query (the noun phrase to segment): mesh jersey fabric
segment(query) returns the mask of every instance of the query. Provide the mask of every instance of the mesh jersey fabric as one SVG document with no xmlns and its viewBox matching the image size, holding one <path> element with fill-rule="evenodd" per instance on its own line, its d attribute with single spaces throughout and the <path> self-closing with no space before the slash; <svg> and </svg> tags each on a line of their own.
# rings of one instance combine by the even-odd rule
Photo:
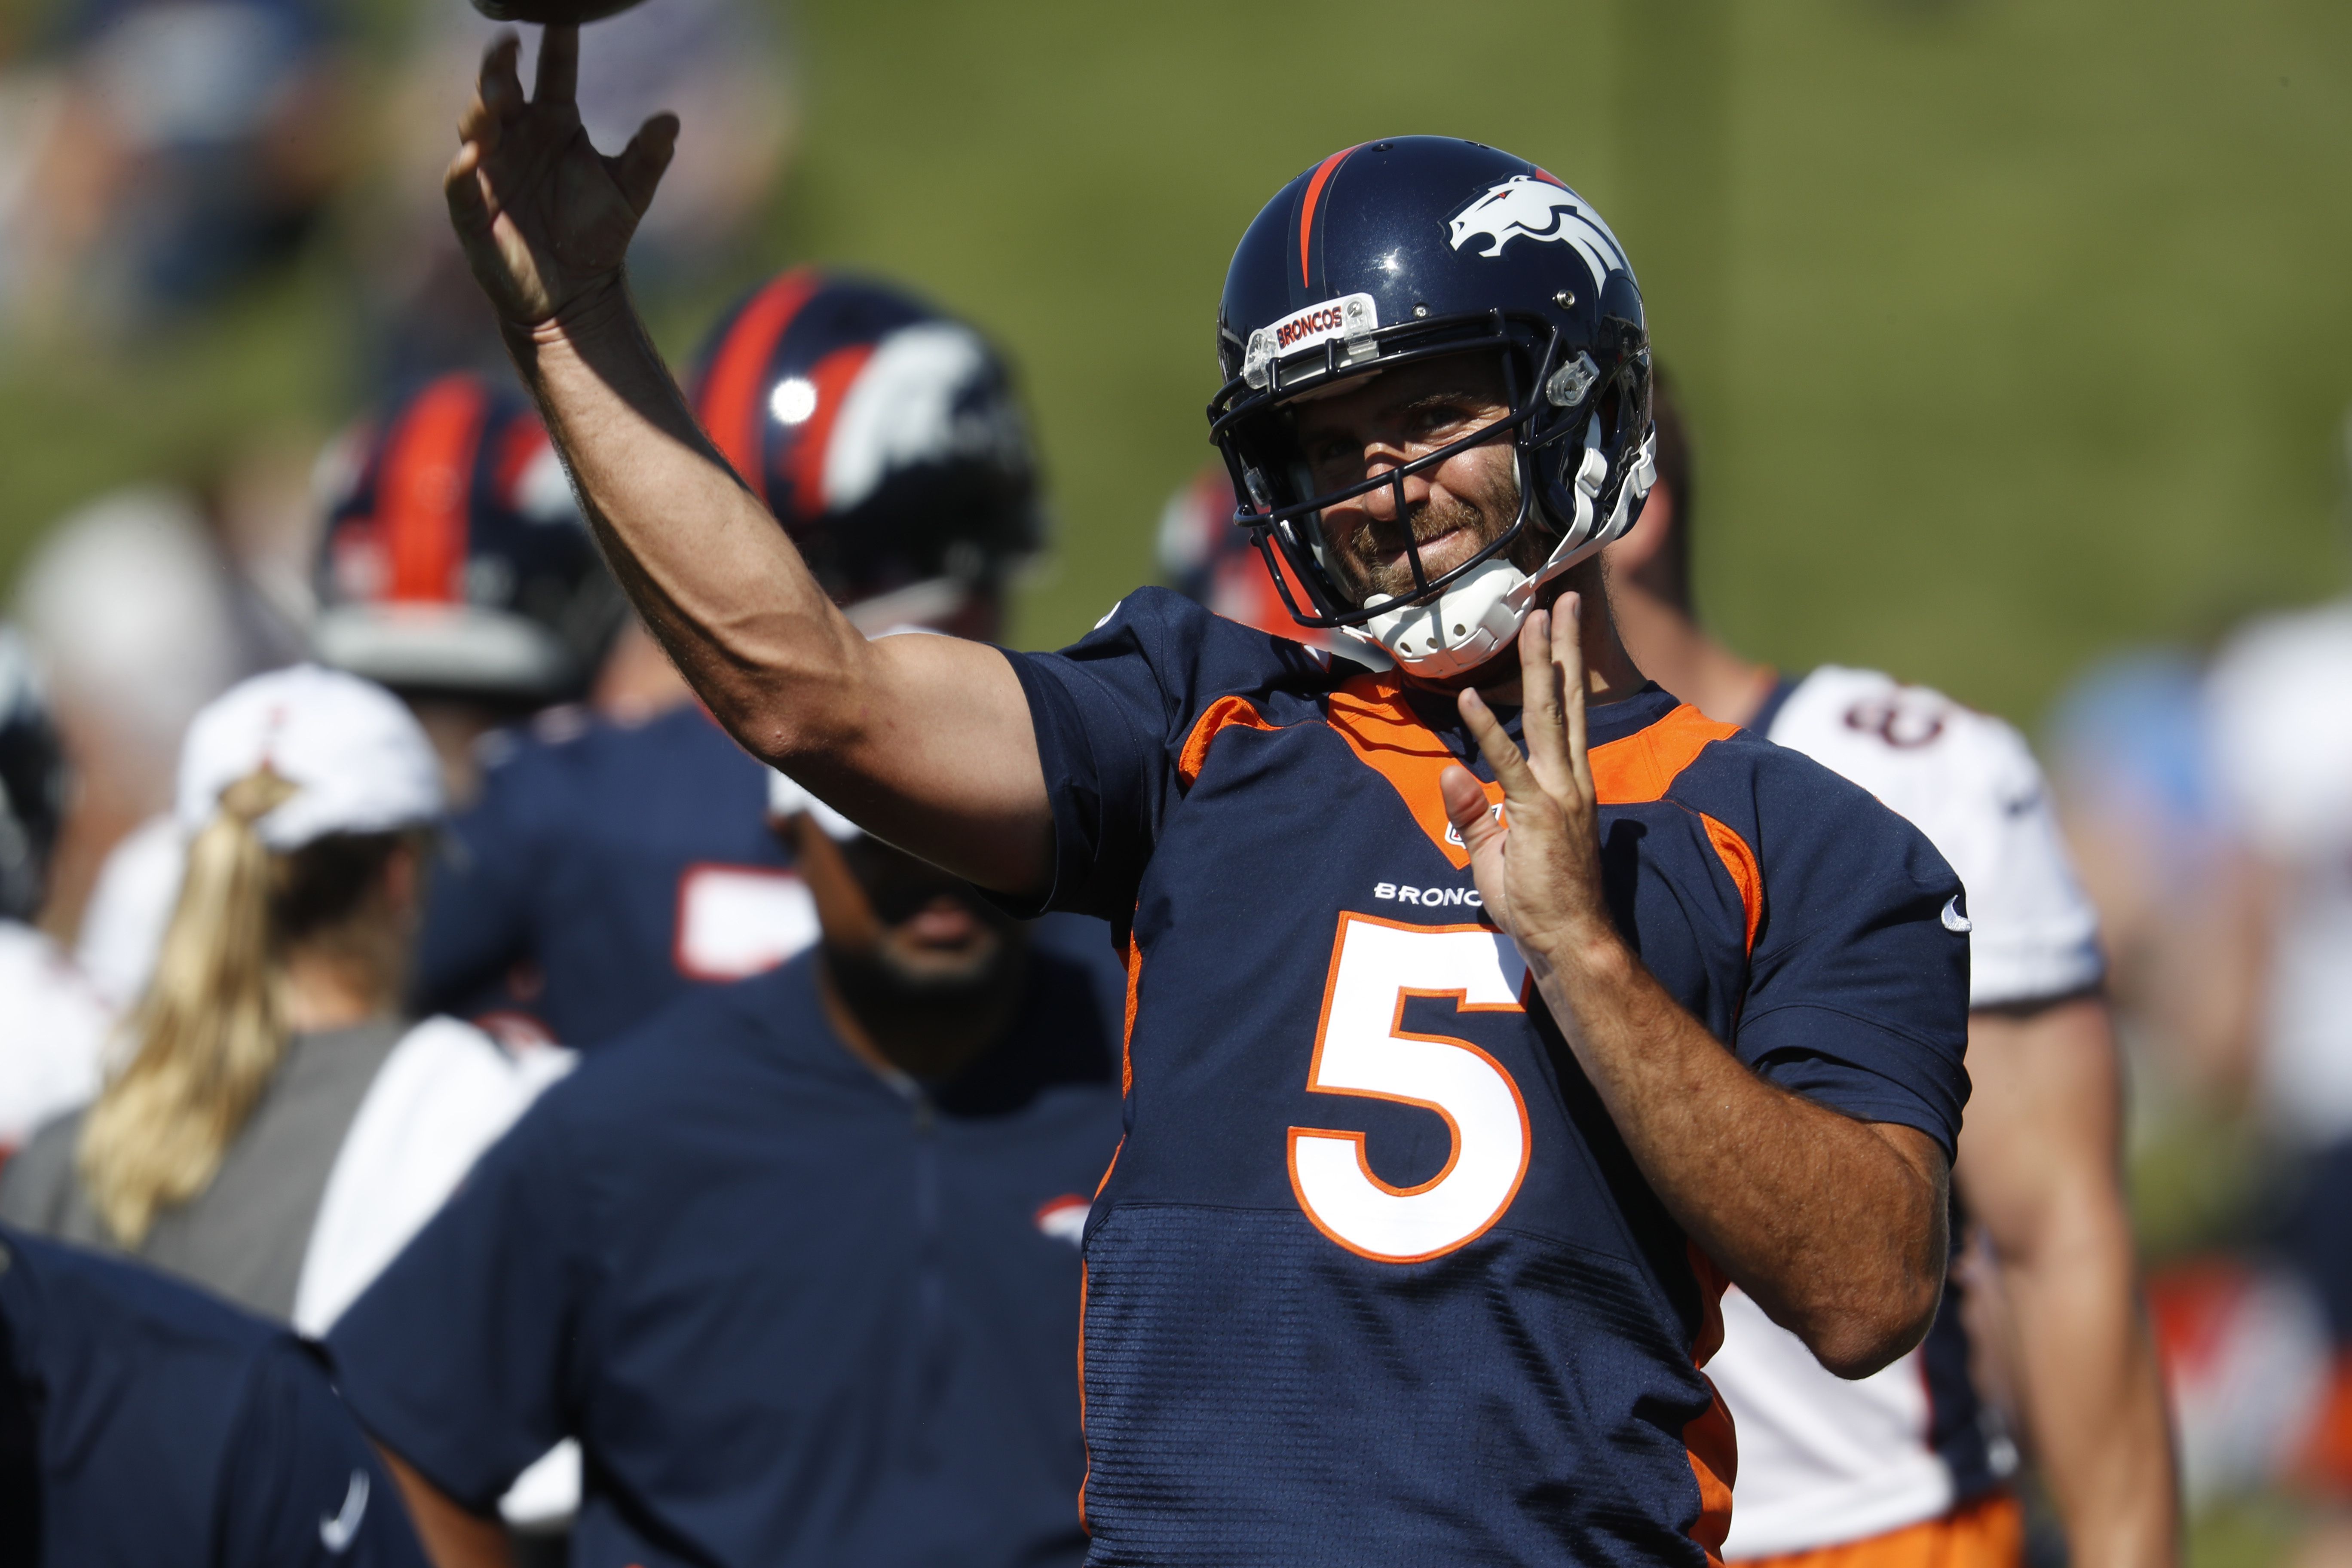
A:
<svg viewBox="0 0 2352 1568">
<path fill-rule="evenodd" d="M 1698 1364 L 1713 1349 L 1721 1279 L 1663 1210 L 1478 899 L 1436 789 L 1444 766 L 1475 754 L 1447 700 L 1418 700 L 1393 679 L 1216 617 L 1167 591 L 1141 590 L 1061 655 L 1015 655 L 1054 802 L 1056 858 L 1047 904 L 1110 919 L 1130 958 L 1125 1140 L 1088 1219 L 1085 1364 L 1091 1563 L 1702 1563 L 1721 1541 L 1732 1460 L 1729 1427 Z M 1668 992 L 1757 1071 L 1850 1115 L 1919 1127 L 1950 1149 L 1964 1099 L 1966 942 L 1939 918 L 1960 884 L 1918 832 L 1817 763 L 1701 717 L 1654 688 L 1591 711 L 1606 889 L 1617 925 Z"/>
</svg>

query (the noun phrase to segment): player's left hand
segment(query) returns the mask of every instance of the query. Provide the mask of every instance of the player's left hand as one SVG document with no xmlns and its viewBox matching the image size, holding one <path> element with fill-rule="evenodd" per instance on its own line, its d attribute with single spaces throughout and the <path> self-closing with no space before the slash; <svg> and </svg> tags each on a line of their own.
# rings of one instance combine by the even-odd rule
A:
<svg viewBox="0 0 2352 1568">
<path fill-rule="evenodd" d="M 1599 854 L 1597 798 L 1588 757 L 1584 666 L 1580 636 L 1580 595 L 1563 594 L 1553 611 L 1531 613 L 1518 637 L 1522 675 L 1524 754 L 1475 689 L 1460 692 L 1458 709 L 1505 794 L 1501 818 L 1495 817 L 1482 785 L 1466 768 L 1450 767 L 1440 781 L 1449 817 L 1470 853 L 1472 870 L 1486 910 L 1539 974 L 1589 942 L 1616 940 L 1602 890 Z"/>
</svg>

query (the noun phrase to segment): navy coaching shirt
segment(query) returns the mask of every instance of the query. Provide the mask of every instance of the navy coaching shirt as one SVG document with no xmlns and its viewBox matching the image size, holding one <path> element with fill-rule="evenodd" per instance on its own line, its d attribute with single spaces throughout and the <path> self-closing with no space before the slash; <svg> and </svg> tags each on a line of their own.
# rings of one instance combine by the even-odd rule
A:
<svg viewBox="0 0 2352 1568">
<path fill-rule="evenodd" d="M 581 1440 L 586 1480 L 572 1561 L 583 1566 L 1075 1564 L 1085 1550 L 1076 1503 L 1084 1465 L 1076 1384 L 1082 1217 L 1119 1135 L 1112 1046 L 1082 969 L 1039 952 L 1009 1038 L 933 1093 L 887 1082 L 853 1055 L 824 1019 L 809 956 L 752 981 L 691 997 L 596 1055 L 540 1100 L 331 1334 L 347 1397 L 369 1430 L 463 1505 L 488 1512 L 518 1473 L 562 1436 Z"/>
<path fill-rule="evenodd" d="M 427 1568 L 392 1480 L 336 1396 L 325 1369 L 291 1334 L 147 1268 L 0 1230 L 0 1563 L 98 1568 Z"/>
<path fill-rule="evenodd" d="M 1660 1205 L 1479 899 L 1437 784 L 1447 764 L 1477 755 L 1451 703 L 1144 589 L 1063 655 L 1010 656 L 1028 696 L 1056 820 L 1053 902 L 1124 927 L 1131 972 L 1124 1143 L 1087 1221 L 1084 1379 L 1092 1563 L 1701 1563 L 1723 1540 L 1733 1461 L 1730 1425 L 1699 1368 L 1719 1334 L 1720 1277 Z M 1952 1150 L 1965 1098 L 1967 948 L 1958 879 L 1920 833 L 1811 759 L 1704 718 L 1654 687 L 1590 713 L 1606 892 L 1619 929 L 1665 989 L 1759 1074 L 1855 1118 L 1915 1126 Z"/>
</svg>

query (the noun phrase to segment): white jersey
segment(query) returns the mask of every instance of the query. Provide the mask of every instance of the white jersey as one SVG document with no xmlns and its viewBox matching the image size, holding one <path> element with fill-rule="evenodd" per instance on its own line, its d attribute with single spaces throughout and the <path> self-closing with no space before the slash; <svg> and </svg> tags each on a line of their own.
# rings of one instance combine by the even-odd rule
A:
<svg viewBox="0 0 2352 1568">
<path fill-rule="evenodd" d="M 2352 605 L 2340 604 L 2256 621 L 2224 647 L 2208 679 L 2210 755 L 2233 818 L 2256 851 L 2284 872 L 2283 904 L 2274 913 L 2258 1087 L 2263 1105 L 2275 1124 L 2308 1144 L 2322 1144 L 2352 1136 Z"/>
<path fill-rule="evenodd" d="M 1973 1008 L 2053 999 L 2092 986 L 2103 974 L 2095 913 L 2070 868 L 2040 769 L 2021 735 L 2010 725 L 1876 672 L 1824 666 L 1797 683 L 1765 718 L 1768 739 L 1805 753 L 1865 788 L 1923 831 L 1959 875 L 1972 927 L 1970 998 Z M 1874 1375 L 1849 1383 L 1825 1371 L 1794 1335 L 1774 1324 L 1736 1288 L 1724 1300 L 1725 1342 L 1705 1369 L 1732 1412 L 1738 1437 L 1738 1466 L 1726 1558 L 1756 1557 L 1855 1541 L 1935 1518 L 1992 1484 L 2014 1462 L 2006 1444 L 1988 1436 L 1968 1377 L 1966 1349 L 1948 1305 L 1925 1344 Z"/>
<path fill-rule="evenodd" d="M 0 1158 L 19 1145 L 43 1122 L 96 1095 L 102 1055 L 115 1019 L 113 1011 L 58 945 L 33 927 L 15 921 L 0 921 Z"/>
</svg>

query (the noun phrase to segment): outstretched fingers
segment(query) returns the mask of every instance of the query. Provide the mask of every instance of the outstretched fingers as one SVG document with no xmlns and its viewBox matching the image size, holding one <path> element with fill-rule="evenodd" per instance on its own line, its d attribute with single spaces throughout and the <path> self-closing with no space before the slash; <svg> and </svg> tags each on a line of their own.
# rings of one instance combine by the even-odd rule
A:
<svg viewBox="0 0 2352 1568">
<path fill-rule="evenodd" d="M 1505 794 L 1507 803 L 1515 805 L 1531 805 L 1547 795 L 1542 784 L 1518 747 L 1475 689 L 1465 689 L 1457 698 L 1457 709 Z"/>
<path fill-rule="evenodd" d="M 479 170 L 484 149 L 480 142 L 469 140 L 462 145 L 445 174 L 445 193 L 454 226 L 462 238 L 488 233 L 494 217 L 482 186 Z"/>
<path fill-rule="evenodd" d="M 1570 775 L 1565 736 L 1560 678 L 1552 655 L 1556 614 L 1540 609 L 1531 612 L 1522 629 L 1517 645 L 1521 665 L 1522 734 L 1531 766 L 1546 789 L 1556 792 L 1565 786 Z"/>
<path fill-rule="evenodd" d="M 572 105 L 575 101 L 580 47 L 578 26 L 549 25 L 542 29 L 532 100 L 533 103 L 541 107 Z"/>
<path fill-rule="evenodd" d="M 620 154 L 605 161 L 615 184 L 633 211 L 640 219 L 648 209 L 659 182 L 675 154 L 680 122 L 677 115 L 664 111 L 647 119 Z"/>
<path fill-rule="evenodd" d="M 1549 662 L 1557 672 L 1564 724 L 1565 763 L 1581 803 L 1589 806 L 1597 799 L 1589 758 L 1587 693 L 1581 637 L 1582 602 L 1580 593 L 1563 594 L 1553 616 Z"/>
</svg>

